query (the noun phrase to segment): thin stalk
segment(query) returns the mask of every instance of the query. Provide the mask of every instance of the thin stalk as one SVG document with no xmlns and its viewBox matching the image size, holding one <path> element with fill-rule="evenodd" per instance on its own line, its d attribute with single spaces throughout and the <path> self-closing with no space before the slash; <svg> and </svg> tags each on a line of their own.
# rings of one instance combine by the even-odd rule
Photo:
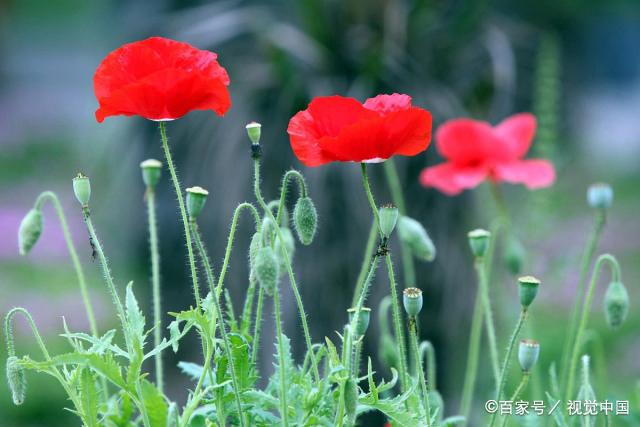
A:
<svg viewBox="0 0 640 427">
<path fill-rule="evenodd" d="M 181 427 L 186 427 L 188 424 L 192 414 L 198 406 L 202 398 L 201 392 L 207 372 L 209 371 L 213 352 L 210 340 L 205 340 L 205 359 L 203 369 L 195 389 L 192 395 L 193 397 L 191 401 L 186 407 L 183 413 L 181 423 Z"/>
<path fill-rule="evenodd" d="M 478 290 L 475 301 L 468 347 L 467 360 L 464 383 L 461 400 L 460 413 L 465 419 L 465 423 L 467 422 L 472 404 L 473 394 L 477 378 L 477 371 L 479 359 L 480 345 L 482 331 L 483 319 L 484 314 L 483 309 L 482 298 Z"/>
<path fill-rule="evenodd" d="M 290 170 L 285 173 L 283 177 L 282 182 L 280 193 L 280 198 L 278 204 L 277 215 L 276 220 L 279 225 L 284 211 L 284 207 L 287 191 L 288 183 L 291 178 L 295 178 L 298 183 L 300 197 L 306 197 L 307 193 L 306 183 L 304 178 L 302 174 L 295 170 Z"/>
<path fill-rule="evenodd" d="M 499 386 L 499 369 L 498 354 L 496 336 L 492 310 L 490 301 L 486 269 L 483 258 L 477 258 L 475 262 L 475 267 L 478 278 L 479 290 L 483 305 L 485 325 L 489 342 L 491 363 L 493 370 L 495 384 L 496 390 Z"/>
<path fill-rule="evenodd" d="M 164 154 L 170 171 L 171 179 L 173 183 L 177 198 L 185 236 L 193 288 L 194 295 L 197 309 L 200 309 L 201 302 L 200 297 L 196 265 L 192 242 L 192 238 L 190 231 L 189 222 L 180 184 L 169 147 L 165 124 L 163 121 L 159 121 L 159 126 Z"/>
<path fill-rule="evenodd" d="M 524 371 L 522 377 L 522 378 L 519 384 L 511 397 L 510 401 L 515 403 L 517 398 L 519 398 L 520 394 L 524 391 L 528 384 L 530 376 L 529 372 Z M 503 427 L 507 427 L 510 417 L 508 416 L 503 418 L 501 425 Z"/>
<path fill-rule="evenodd" d="M 510 339 L 505 355 L 500 375 L 500 381 L 495 400 L 499 401 L 502 396 L 507 377 L 512 353 L 521 330 L 526 320 L 528 311 L 526 307 L 522 307 L 520 315 Z M 493 427 L 496 420 L 496 412 L 491 416 L 491 421 L 489 427 Z"/>
<path fill-rule="evenodd" d="M 277 221 L 271 209 L 269 208 L 262 195 L 260 187 L 260 160 L 258 156 L 254 160 L 254 192 L 257 200 L 260 206 L 268 217 L 272 220 L 275 225 L 276 234 L 281 244 L 290 284 L 293 291 L 297 306 L 302 325 L 307 348 L 307 352 L 312 350 L 312 344 L 306 314 L 292 267 L 291 262 L 281 230 L 280 225 Z M 314 377 L 316 382 L 320 382 L 320 377 L 315 357 L 312 353 L 312 364 Z"/>
<path fill-rule="evenodd" d="M 425 380 L 424 371 L 422 367 L 422 361 L 418 345 L 417 330 L 417 322 L 415 317 L 411 317 L 409 320 L 409 332 L 412 349 L 416 363 L 416 369 L 418 376 L 418 380 L 420 384 L 424 409 L 426 417 L 426 423 L 427 427 L 431 427 L 431 414 L 428 390 L 428 386 Z"/>
<path fill-rule="evenodd" d="M 580 269 L 576 295 L 580 296 L 584 294 L 589 268 L 592 264 L 595 256 L 596 249 L 606 222 L 606 211 L 599 208 L 596 212 L 592 229 L 581 259 Z M 562 369 L 561 382 L 562 386 L 566 388 L 566 383 L 569 370 L 569 365 L 572 346 L 575 346 L 575 339 L 580 313 L 580 306 L 581 300 L 578 296 L 575 301 L 573 308 L 562 354 L 561 365 Z"/>
<path fill-rule="evenodd" d="M 241 322 L 240 329 L 243 334 L 248 334 L 251 327 L 251 314 L 253 310 L 253 305 L 257 283 L 256 278 L 250 273 L 249 280 L 249 285 L 247 289 L 247 292 L 243 306 Z"/>
<path fill-rule="evenodd" d="M 360 269 L 356 283 L 356 285 L 352 300 L 351 307 L 355 307 L 362 292 L 362 287 L 364 286 L 366 277 L 369 270 L 370 261 L 374 255 L 375 246 L 378 234 L 376 222 L 373 220 L 370 230 L 365 249 Z"/>
<path fill-rule="evenodd" d="M 393 157 L 383 163 L 386 178 L 393 202 L 398 209 L 400 215 L 407 215 L 406 205 L 397 169 Z M 414 260 L 410 250 L 406 244 L 401 241 L 400 248 L 405 284 L 408 284 L 412 286 L 416 284 L 416 278 Z"/>
<path fill-rule="evenodd" d="M 613 281 L 619 281 L 620 277 L 620 268 L 616 259 L 611 254 L 603 254 L 598 257 L 593 269 L 590 282 L 583 306 L 579 325 L 576 334 L 570 361 L 568 379 L 565 391 L 565 401 L 567 401 L 573 396 L 575 376 L 580 349 L 583 344 L 583 336 L 587 325 L 591 306 L 595 288 L 598 282 L 602 267 L 606 263 L 610 266 Z"/>
<path fill-rule="evenodd" d="M 262 316 L 264 296 L 264 291 L 261 285 L 258 292 L 258 300 L 256 310 L 256 317 L 254 329 L 253 343 L 252 354 L 252 362 L 255 364 L 257 361 L 257 356 L 258 352 L 262 320 Z"/>
<path fill-rule="evenodd" d="M 285 365 L 286 367 L 284 349 L 282 342 L 282 327 L 280 315 L 280 304 L 279 289 L 276 289 L 273 296 L 274 304 L 274 309 L 276 321 L 276 328 L 278 336 L 277 341 L 279 357 L 280 396 L 281 407 L 280 411 L 283 424 L 284 427 L 288 427 L 288 408 L 286 390 L 287 392 Z M 315 362 L 315 359 L 312 355 L 312 358 Z"/>
<path fill-rule="evenodd" d="M 155 191 L 153 187 L 147 187 L 146 196 L 147 204 L 149 235 L 149 244 L 151 256 L 152 290 L 154 321 L 155 328 L 154 331 L 154 347 L 158 347 L 162 339 L 161 297 L 160 288 L 160 261 L 158 245 L 158 235 L 156 214 Z M 158 389 L 162 394 L 164 387 L 164 382 L 162 352 L 158 352 L 154 357 L 155 363 L 156 380 Z"/>
<path fill-rule="evenodd" d="M 419 352 L 424 364 L 426 365 L 427 375 L 427 382 L 432 390 L 437 390 L 437 380 L 436 359 L 435 350 L 431 342 L 427 341 L 420 342 Z M 422 364 L 420 367 L 422 368 Z"/>
<path fill-rule="evenodd" d="M 363 344 L 363 337 L 360 337 L 355 343 L 355 351 L 354 360 L 352 366 L 352 373 L 356 379 L 359 375 L 360 365 L 361 356 Z"/>
</svg>

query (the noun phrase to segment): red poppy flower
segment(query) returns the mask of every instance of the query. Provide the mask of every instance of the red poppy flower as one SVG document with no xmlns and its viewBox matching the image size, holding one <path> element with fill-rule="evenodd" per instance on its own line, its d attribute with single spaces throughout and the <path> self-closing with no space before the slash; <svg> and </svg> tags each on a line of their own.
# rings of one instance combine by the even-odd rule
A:
<svg viewBox="0 0 640 427">
<path fill-rule="evenodd" d="M 510 117 L 494 127 L 485 122 L 468 119 L 457 119 L 449 121 L 438 128 L 436 135 L 436 146 L 441 155 L 447 159 L 446 163 L 423 169 L 419 180 L 424 186 L 436 188 L 446 194 L 455 195 L 466 189 L 474 188 L 486 179 L 496 182 L 521 183 L 532 189 L 550 186 L 555 181 L 555 169 L 549 161 L 537 159 L 528 161 L 523 159 L 532 143 L 536 128 L 536 121 L 534 115 L 527 113 L 521 113 Z"/>
<path fill-rule="evenodd" d="M 106 117 L 116 115 L 137 115 L 153 120 L 175 120 L 193 110 L 212 110 L 221 116 L 229 109 L 231 102 L 227 87 L 230 81 L 227 72 L 217 61 L 217 55 L 212 52 L 196 49 L 188 44 L 160 37 L 153 37 L 148 39 L 124 45 L 109 54 L 98 67 L 94 76 L 94 91 L 100 106 L 95 114 L 98 122 L 102 122 Z"/>
<path fill-rule="evenodd" d="M 411 98 L 407 95 L 380 95 L 369 99 L 363 104 L 355 99 L 341 96 L 318 97 L 313 99 L 306 110 L 298 112 L 289 122 L 288 131 L 292 148 L 299 160 L 307 166 L 317 166 L 334 161 L 371 162 L 381 162 L 395 155 L 413 156 L 425 150 L 429 146 L 431 135 L 431 115 L 428 111 L 411 106 Z"/>
</svg>

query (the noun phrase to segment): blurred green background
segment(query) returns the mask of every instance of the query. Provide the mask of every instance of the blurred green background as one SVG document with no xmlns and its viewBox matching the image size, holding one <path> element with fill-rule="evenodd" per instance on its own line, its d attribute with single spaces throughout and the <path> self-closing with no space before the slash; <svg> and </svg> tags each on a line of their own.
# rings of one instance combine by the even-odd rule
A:
<svg viewBox="0 0 640 427">
<path fill-rule="evenodd" d="M 542 378 L 561 350 L 569 309 L 574 300 L 580 254 L 591 227 L 593 212 L 585 205 L 585 190 L 592 181 L 611 182 L 617 194 L 599 250 L 617 254 L 633 302 L 629 321 L 617 332 L 608 331 L 601 311 L 603 285 L 595 299 L 590 327 L 599 337 L 591 347 L 598 396 L 630 400 L 637 411 L 636 383 L 640 378 L 640 314 L 635 310 L 640 274 L 640 167 L 640 3 L 634 0 L 449 1 L 389 0 L 158 1 L 6 0 L 0 3 L 0 313 L 18 304 L 30 309 L 54 352 L 67 349 L 60 336 L 63 315 L 73 330 L 88 329 L 74 276 L 53 210 L 47 207 L 45 232 L 34 252 L 24 259 L 17 252 L 17 226 L 41 190 L 55 190 L 63 201 L 90 283 L 102 331 L 115 320 L 71 190 L 71 178 L 80 170 L 92 177 L 92 211 L 119 285 L 134 279 L 138 295 L 149 294 L 145 207 L 138 163 L 148 157 L 162 158 L 157 127 L 139 118 L 111 118 L 97 125 L 91 77 L 102 57 L 123 43 L 160 34 L 217 52 L 231 76 L 232 108 L 224 119 L 199 111 L 167 126 L 184 186 L 202 185 L 212 192 L 201 228 L 216 266 L 222 258 L 231 213 L 238 203 L 250 199 L 251 169 L 244 123 L 255 119 L 263 124 L 265 194 L 275 197 L 281 174 L 290 166 L 304 170 L 320 215 L 320 235 L 311 247 L 297 250 L 296 265 L 315 341 L 335 334 L 345 321 L 371 218 L 356 165 L 338 164 L 315 169 L 304 168 L 292 155 L 286 133 L 287 120 L 314 96 L 338 93 L 364 99 L 379 93 L 409 93 L 416 104 L 433 112 L 435 126 L 452 117 L 469 116 L 496 122 L 517 111 L 535 111 L 541 125 L 531 154 L 551 158 L 559 171 L 555 187 L 532 193 L 521 187 L 504 188 L 518 235 L 528 249 L 527 271 L 543 279 L 540 298 L 532 310 L 532 335 L 542 343 Z M 433 147 L 421 156 L 397 159 L 410 214 L 426 225 L 439 251 L 435 263 L 418 265 L 418 285 L 426 291 L 426 301 L 421 320 L 422 334 L 437 345 L 439 386 L 447 403 L 446 414 L 456 413 L 460 395 L 470 320 L 476 286 L 465 236 L 469 229 L 488 226 L 495 210 L 487 187 L 452 198 L 421 187 L 416 178 L 423 167 L 440 161 Z M 176 311 L 192 303 L 175 200 L 167 175 L 159 191 L 164 310 Z M 0 386 L 0 426 L 75 426 L 79 424 L 66 410 L 62 391 L 53 380 L 30 374 L 26 405 L 13 408 L 6 385 Z M 501 348 L 517 314 L 514 279 L 505 272 L 492 286 Z M 237 308 L 244 297 L 249 224 L 243 223 L 231 266 L 229 286 Z M 193 342 L 168 357 L 170 396 L 183 403 L 189 383 L 174 367 L 178 360 L 199 361 L 198 346 Z M 293 338 L 298 354 L 304 346 L 290 289 L 283 285 L 285 333 Z M 272 317 L 267 316 L 261 371 L 271 372 Z M 378 202 L 390 201 L 381 167 L 370 167 Z M 485 359 L 475 401 L 479 405 L 492 394 L 488 366 Z M 33 351 L 33 340 L 22 322 L 16 331 L 19 353 Z M 374 321 L 364 350 L 376 361 L 378 326 Z M 373 308 L 388 291 L 384 278 L 373 288 L 370 303 Z M 546 381 L 529 389 L 531 394 L 543 391 Z M 365 422 L 381 426 L 382 420 L 373 416 Z"/>
</svg>

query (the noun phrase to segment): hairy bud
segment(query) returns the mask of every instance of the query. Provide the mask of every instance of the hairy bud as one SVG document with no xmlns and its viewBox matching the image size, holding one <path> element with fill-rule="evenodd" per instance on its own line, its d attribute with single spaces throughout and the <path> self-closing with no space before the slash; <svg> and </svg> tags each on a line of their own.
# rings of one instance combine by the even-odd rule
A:
<svg viewBox="0 0 640 427">
<path fill-rule="evenodd" d="M 313 202 L 309 197 L 300 197 L 298 200 L 294 208 L 293 217 L 294 227 L 299 239 L 303 245 L 308 245 L 312 242 L 316 232 L 317 226 L 317 212 Z"/>
<path fill-rule="evenodd" d="M 12 398 L 15 405 L 20 405 L 24 402 L 26 393 L 26 379 L 24 369 L 19 365 L 17 356 L 9 356 L 6 361 L 6 373 L 9 386 L 12 394 Z"/>
<path fill-rule="evenodd" d="M 356 382 L 350 375 L 346 381 L 344 385 L 344 398 L 345 410 L 348 420 L 355 420 L 355 418 L 358 400 L 358 390 Z"/>
<path fill-rule="evenodd" d="M 426 261 L 434 261 L 436 254 L 436 249 L 426 230 L 418 221 L 406 216 L 401 216 L 398 222 L 398 231 L 400 239 L 409 247 L 413 255 L 417 258 Z"/>
<path fill-rule="evenodd" d="M 626 288 L 622 282 L 615 281 L 610 283 L 607 289 L 604 300 L 604 308 L 606 321 L 611 328 L 617 328 L 622 324 L 628 315 L 629 307 L 629 296 Z"/>
<path fill-rule="evenodd" d="M 268 295 L 272 297 L 276 290 L 279 277 L 279 266 L 277 258 L 273 250 L 270 246 L 264 246 L 258 250 L 255 260 L 254 265 L 255 274 L 258 281 Z"/>
<path fill-rule="evenodd" d="M 44 222 L 42 212 L 38 209 L 34 208 L 29 211 L 20 224 L 18 236 L 19 250 L 20 254 L 24 255 L 28 254 L 37 242 L 43 230 Z"/>
</svg>

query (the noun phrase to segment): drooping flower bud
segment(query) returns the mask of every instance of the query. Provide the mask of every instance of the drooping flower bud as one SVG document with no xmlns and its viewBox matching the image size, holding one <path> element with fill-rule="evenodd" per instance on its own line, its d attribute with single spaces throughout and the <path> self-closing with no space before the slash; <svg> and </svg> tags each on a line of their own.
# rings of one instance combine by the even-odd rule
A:
<svg viewBox="0 0 640 427">
<path fill-rule="evenodd" d="M 528 308 L 535 298 L 538 292 L 538 289 L 541 282 L 536 278 L 532 276 L 523 276 L 518 279 L 519 289 L 520 302 L 523 308 Z"/>
<path fill-rule="evenodd" d="M 256 256 L 259 250 L 262 246 L 262 236 L 260 232 L 255 232 L 252 237 L 249 248 L 249 266 L 251 271 L 255 270 L 254 269 Z"/>
<path fill-rule="evenodd" d="M 444 405 L 444 401 L 441 395 L 438 391 L 434 389 L 430 389 L 428 392 L 430 407 L 430 411 L 432 416 L 437 412 L 437 418 L 439 423 L 441 423 L 443 418 L 445 408 Z M 428 385 L 431 387 L 434 385 L 430 384 Z"/>
<path fill-rule="evenodd" d="M 398 231 L 400 239 L 409 247 L 413 255 L 417 258 L 426 261 L 434 261 L 436 254 L 436 249 L 426 230 L 418 221 L 406 216 L 401 216 L 398 221 Z"/>
<path fill-rule="evenodd" d="M 587 199 L 588 203 L 592 208 L 601 209 L 608 209 L 612 205 L 614 194 L 612 188 L 608 184 L 604 183 L 597 183 L 590 186 L 587 191 Z"/>
<path fill-rule="evenodd" d="M 623 283 L 618 281 L 614 281 L 609 284 L 604 299 L 604 308 L 606 321 L 611 328 L 617 328 L 623 323 L 627 316 L 629 309 L 629 298 L 627 290 Z"/>
<path fill-rule="evenodd" d="M 540 348 L 539 342 L 534 340 L 529 339 L 525 339 L 520 341 L 518 353 L 518 359 L 521 367 L 523 371 L 528 372 L 533 368 L 539 358 Z"/>
<path fill-rule="evenodd" d="M 159 181 L 161 176 L 162 168 L 162 163 L 155 159 L 147 159 L 140 163 L 140 168 L 141 166 L 143 180 L 147 188 L 155 188 Z"/>
<path fill-rule="evenodd" d="M 6 373 L 9 386 L 12 394 L 12 398 L 15 405 L 20 405 L 24 402 L 26 393 L 26 379 L 23 368 L 19 364 L 17 356 L 9 356 L 6 361 Z"/>
<path fill-rule="evenodd" d="M 382 206 L 379 210 L 379 214 L 380 228 L 383 235 L 388 238 L 392 233 L 395 228 L 398 218 L 398 208 L 390 204 Z"/>
<path fill-rule="evenodd" d="M 203 209 L 207 199 L 209 192 L 203 188 L 198 186 L 186 188 L 187 196 L 187 209 L 189 216 L 192 220 L 196 220 L 200 214 Z"/>
<path fill-rule="evenodd" d="M 38 240 L 43 230 L 44 220 L 40 209 L 32 208 L 23 219 L 20 225 L 18 235 L 19 251 L 21 255 L 25 255 L 29 253 Z"/>
<path fill-rule="evenodd" d="M 279 268 L 278 261 L 274 252 L 270 246 L 264 246 L 258 250 L 255 260 L 254 267 L 256 277 L 259 283 L 264 289 L 269 296 L 273 296 L 276 290 L 279 277 Z"/>
<path fill-rule="evenodd" d="M 411 287 L 404 289 L 403 294 L 403 304 L 406 312 L 408 316 L 413 317 L 417 316 L 420 312 L 422 308 L 423 304 L 423 299 L 422 292 L 419 288 Z"/>
<path fill-rule="evenodd" d="M 309 197 L 300 197 L 294 207 L 293 218 L 294 227 L 298 236 L 298 237 L 302 244 L 307 245 L 311 244 L 315 235 L 317 227 L 317 212 L 313 202 Z"/>
<path fill-rule="evenodd" d="M 398 348 L 392 336 L 388 334 L 383 334 L 379 342 L 379 355 L 381 363 L 388 368 L 393 368 L 398 369 L 400 357 Z"/>
<path fill-rule="evenodd" d="M 91 194 L 91 187 L 89 178 L 81 173 L 77 173 L 79 174 L 73 179 L 73 187 L 74 193 L 76 197 L 80 204 L 84 207 L 88 206 Z"/>
<path fill-rule="evenodd" d="M 366 307 L 361 307 L 359 311 L 356 307 L 352 307 L 347 310 L 349 317 L 349 321 L 354 323 L 355 327 L 354 331 L 357 336 L 361 336 L 365 335 L 369 325 L 370 321 L 370 317 L 371 309 Z M 357 312 L 357 319 L 353 320 Z"/>
<path fill-rule="evenodd" d="M 476 258 L 482 258 L 486 253 L 489 246 L 491 235 L 489 231 L 482 229 L 476 229 L 468 232 L 468 239 L 471 250 L 473 254 Z"/>
<path fill-rule="evenodd" d="M 356 382 L 350 375 L 346 381 L 344 385 L 344 398 L 345 410 L 348 420 L 355 420 L 357 406 L 358 400 L 358 390 Z"/>
<path fill-rule="evenodd" d="M 252 142 L 252 144 L 257 145 L 260 143 L 261 131 L 261 124 L 256 122 L 250 122 L 250 123 L 246 125 L 246 130 L 249 137 Z"/>
<path fill-rule="evenodd" d="M 505 250 L 504 260 L 507 267 L 510 272 L 514 275 L 520 274 L 522 270 L 525 258 L 526 258 L 526 253 L 525 249 L 518 239 L 511 237 L 509 241 Z"/>
<path fill-rule="evenodd" d="M 280 231 L 284 241 L 288 257 L 290 263 L 293 263 L 293 259 L 295 251 L 295 240 L 291 231 L 288 227 L 281 227 Z M 275 248 L 276 257 L 278 258 L 279 266 L 279 271 L 281 276 L 287 273 L 287 266 L 285 257 L 282 248 L 282 243 L 280 239 L 276 237 Z"/>
</svg>

